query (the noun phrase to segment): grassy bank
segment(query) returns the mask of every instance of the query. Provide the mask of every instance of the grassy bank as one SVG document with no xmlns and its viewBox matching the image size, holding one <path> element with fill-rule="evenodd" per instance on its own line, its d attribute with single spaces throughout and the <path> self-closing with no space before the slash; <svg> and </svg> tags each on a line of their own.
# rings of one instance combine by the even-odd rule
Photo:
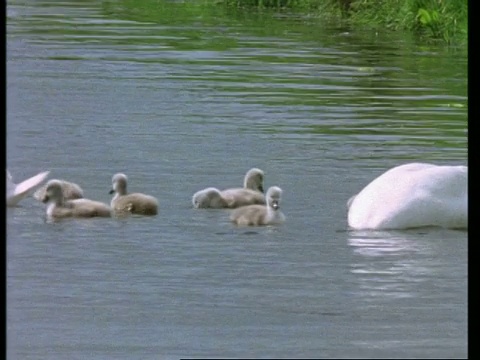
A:
<svg viewBox="0 0 480 360">
<path fill-rule="evenodd" d="M 430 40 L 440 40 L 450 43 L 466 42 L 468 31 L 468 2 L 464 0 L 215 0 L 228 6 L 242 7 L 287 9 L 306 12 L 310 15 L 319 17 L 346 21 L 353 25 L 385 28 L 392 30 L 405 30 L 412 31 Z"/>
</svg>

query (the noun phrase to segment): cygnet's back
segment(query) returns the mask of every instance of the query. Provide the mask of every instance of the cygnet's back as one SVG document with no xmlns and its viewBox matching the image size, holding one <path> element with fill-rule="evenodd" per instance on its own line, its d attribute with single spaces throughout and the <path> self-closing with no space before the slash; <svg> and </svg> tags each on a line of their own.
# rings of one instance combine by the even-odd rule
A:
<svg viewBox="0 0 480 360">
<path fill-rule="evenodd" d="M 117 173 L 112 178 L 112 187 L 111 194 L 115 193 L 115 194 L 111 202 L 111 209 L 117 214 L 123 214 L 156 215 L 158 212 L 158 201 L 155 197 L 141 193 L 127 193 L 127 176 L 121 173 Z"/>
<path fill-rule="evenodd" d="M 265 204 L 265 197 L 263 193 L 263 185 L 264 175 L 263 171 L 257 168 L 251 168 L 246 174 L 244 178 L 244 188 L 230 188 L 221 191 L 212 187 L 207 188 L 199 191 L 193 195 L 192 200 L 194 207 L 199 208 L 237 208 L 243 206 L 254 204 Z"/>
<path fill-rule="evenodd" d="M 228 202 L 222 197 L 221 193 L 218 189 L 213 187 L 210 187 L 199 191 L 194 194 L 192 198 L 192 203 L 195 208 L 217 208 L 215 209 L 224 208 L 228 208 Z"/>
<path fill-rule="evenodd" d="M 252 226 L 271 225 L 283 223 L 285 221 L 285 217 L 280 208 L 280 204 L 282 191 L 277 185 L 269 188 L 266 195 L 267 203 L 266 205 L 261 205 L 255 204 L 241 207 L 233 211 L 230 216 L 230 220 L 234 223 L 238 225 Z"/>
<path fill-rule="evenodd" d="M 227 205 L 226 207 L 231 208 L 236 208 L 248 205 L 257 204 L 265 204 L 265 198 L 264 194 L 259 192 L 248 189 L 240 188 L 235 189 L 227 189 L 220 192 L 221 195 Z"/>
<path fill-rule="evenodd" d="M 63 180 L 56 180 L 60 182 L 63 192 L 64 199 L 67 200 L 79 199 L 84 197 L 84 193 L 82 188 L 78 184 L 71 182 Z M 45 185 L 36 190 L 32 197 L 41 202 L 45 195 L 47 185 Z"/>
</svg>

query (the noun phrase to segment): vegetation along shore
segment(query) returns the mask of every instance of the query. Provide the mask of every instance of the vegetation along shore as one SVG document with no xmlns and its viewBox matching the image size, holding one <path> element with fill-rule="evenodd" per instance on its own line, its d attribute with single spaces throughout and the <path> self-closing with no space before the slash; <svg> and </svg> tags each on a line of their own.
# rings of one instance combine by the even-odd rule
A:
<svg viewBox="0 0 480 360">
<path fill-rule="evenodd" d="M 464 0 L 211 0 L 218 4 L 259 10 L 263 9 L 269 9 L 297 11 L 328 20 L 344 21 L 354 26 L 362 26 L 382 28 L 392 30 L 403 30 L 414 32 L 428 40 L 435 41 L 439 40 L 449 43 L 466 43 L 468 34 L 468 2 Z"/>
</svg>

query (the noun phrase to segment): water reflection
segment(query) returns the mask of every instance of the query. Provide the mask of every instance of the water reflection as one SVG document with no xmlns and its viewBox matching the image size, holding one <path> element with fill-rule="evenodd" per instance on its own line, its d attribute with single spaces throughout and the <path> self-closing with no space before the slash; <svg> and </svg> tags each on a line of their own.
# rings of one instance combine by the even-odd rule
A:
<svg viewBox="0 0 480 360">
<path fill-rule="evenodd" d="M 391 231 L 365 231 L 362 230 L 358 231 L 352 231 L 348 240 L 349 245 L 353 247 L 353 251 L 357 254 L 369 257 L 373 257 L 410 252 L 415 251 L 416 244 L 407 237 L 406 233 Z"/>
<path fill-rule="evenodd" d="M 348 243 L 353 251 L 354 255 L 350 270 L 357 282 L 359 291 L 362 296 L 374 298 L 382 297 L 391 298 L 402 298 L 417 296 L 418 284 L 427 280 L 432 273 L 431 263 L 427 266 L 419 260 L 425 256 L 425 246 L 421 246 L 418 241 L 418 233 L 416 233 L 417 239 L 407 232 L 367 231 L 356 231 L 351 233 Z M 422 257 L 417 257 L 418 253 L 422 253 Z"/>
<path fill-rule="evenodd" d="M 466 232 L 430 228 L 404 231 L 349 231 L 348 245 L 352 252 L 350 264 L 354 304 L 352 305 L 362 319 L 363 331 L 351 342 L 357 347 L 359 352 L 375 349 L 385 357 L 404 357 L 406 349 L 419 349 L 418 357 L 432 357 L 432 350 L 442 352 L 441 357 L 465 357 L 458 347 L 461 343 L 466 348 L 466 326 L 445 325 L 455 316 L 466 319 Z M 465 334 L 464 340 L 450 338 L 452 328 Z M 428 318 L 420 319 L 417 314 L 420 310 L 429 313 Z M 401 341 L 396 335 L 400 328 L 404 330 L 406 335 Z M 388 325 L 383 322 L 385 318 L 391 319 Z M 454 278 L 453 273 L 465 275 Z"/>
</svg>

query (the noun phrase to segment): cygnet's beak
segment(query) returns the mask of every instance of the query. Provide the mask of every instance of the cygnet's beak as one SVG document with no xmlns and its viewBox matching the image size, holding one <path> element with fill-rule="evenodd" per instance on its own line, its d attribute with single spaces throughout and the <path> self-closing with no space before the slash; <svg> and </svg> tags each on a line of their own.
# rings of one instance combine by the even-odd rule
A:
<svg viewBox="0 0 480 360">
<path fill-rule="evenodd" d="M 260 185 L 258 189 L 261 193 L 264 193 L 264 189 L 262 185 Z"/>
<path fill-rule="evenodd" d="M 110 195 L 116 192 L 114 191 L 116 190 L 111 189 L 109 192 Z"/>
<path fill-rule="evenodd" d="M 45 203 L 47 203 L 49 201 L 49 197 L 46 193 L 42 199 L 42 202 Z"/>
<path fill-rule="evenodd" d="M 272 203 L 272 207 L 275 211 L 276 210 L 279 208 L 279 204 L 278 200 L 273 200 Z"/>
</svg>

